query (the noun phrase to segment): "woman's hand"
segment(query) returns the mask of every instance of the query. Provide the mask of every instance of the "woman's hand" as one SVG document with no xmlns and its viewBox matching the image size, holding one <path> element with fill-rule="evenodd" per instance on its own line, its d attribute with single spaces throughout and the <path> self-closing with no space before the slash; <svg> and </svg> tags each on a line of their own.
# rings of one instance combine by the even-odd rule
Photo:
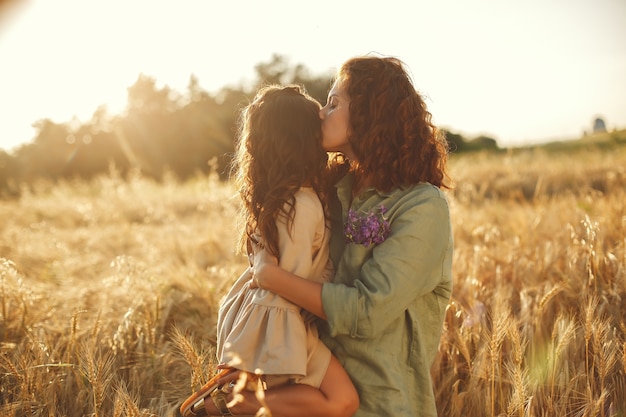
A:
<svg viewBox="0 0 626 417">
<path fill-rule="evenodd" d="M 271 274 L 270 272 L 272 268 L 278 267 L 278 259 L 269 253 L 266 249 L 262 248 L 256 243 L 251 243 L 250 248 L 253 251 L 248 255 L 251 267 L 252 277 L 250 288 L 264 288 L 265 281 Z"/>
<path fill-rule="evenodd" d="M 278 259 L 266 250 L 258 245 L 251 243 L 249 246 L 250 272 L 251 270 L 250 288 L 262 288 L 275 293 L 323 319 L 327 318 L 324 311 L 321 297 L 322 285 L 321 283 L 299 277 L 281 268 L 278 263 Z"/>
</svg>

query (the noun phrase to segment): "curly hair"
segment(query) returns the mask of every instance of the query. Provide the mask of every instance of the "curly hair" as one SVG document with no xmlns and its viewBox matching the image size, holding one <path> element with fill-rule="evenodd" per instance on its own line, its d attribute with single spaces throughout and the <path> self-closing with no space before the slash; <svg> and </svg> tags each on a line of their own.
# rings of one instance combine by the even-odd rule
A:
<svg viewBox="0 0 626 417">
<path fill-rule="evenodd" d="M 321 144 L 321 121 L 319 116 L 320 104 L 305 92 L 304 87 L 297 85 L 280 86 L 271 84 L 260 89 L 251 103 L 245 107 L 240 116 L 234 164 L 235 179 L 242 202 L 242 219 L 245 224 L 240 240 L 240 247 L 243 251 L 249 239 L 255 241 L 258 234 L 262 239 L 261 244 L 278 258 L 278 234 L 276 222 L 283 215 L 290 231 L 295 214 L 295 194 L 301 186 L 311 186 L 322 199 L 322 177 L 328 161 L 328 157 Z"/>
<path fill-rule="evenodd" d="M 387 192 L 394 188 L 422 182 L 428 182 L 438 187 L 449 188 L 447 181 L 446 165 L 448 154 L 448 145 L 444 135 L 431 121 L 432 117 L 422 97 L 416 90 L 401 60 L 393 57 L 380 57 L 367 56 L 353 58 L 345 62 L 337 73 L 336 81 L 341 82 L 350 98 L 349 111 L 349 122 L 351 126 L 348 137 L 357 161 L 353 166 L 356 176 L 357 182 L 367 178 L 377 190 Z"/>
</svg>

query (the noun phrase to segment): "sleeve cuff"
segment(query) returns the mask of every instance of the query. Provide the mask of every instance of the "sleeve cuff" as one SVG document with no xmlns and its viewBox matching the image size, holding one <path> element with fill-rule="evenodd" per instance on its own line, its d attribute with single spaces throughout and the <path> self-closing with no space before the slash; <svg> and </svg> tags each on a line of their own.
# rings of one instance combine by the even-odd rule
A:
<svg viewBox="0 0 626 417">
<path fill-rule="evenodd" d="M 356 288 L 340 284 L 326 283 L 322 285 L 322 302 L 325 314 L 326 314 L 330 337 L 334 337 L 341 334 L 355 337 L 357 333 L 356 319 L 358 316 L 357 308 L 358 304 L 357 301 L 358 297 Z"/>
</svg>

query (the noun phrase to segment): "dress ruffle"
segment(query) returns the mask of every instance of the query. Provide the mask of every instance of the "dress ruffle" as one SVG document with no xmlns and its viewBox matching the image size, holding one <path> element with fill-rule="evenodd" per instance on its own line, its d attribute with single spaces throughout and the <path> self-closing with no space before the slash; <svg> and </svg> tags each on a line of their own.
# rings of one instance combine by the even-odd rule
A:
<svg viewBox="0 0 626 417">
<path fill-rule="evenodd" d="M 307 324 L 299 307 L 272 292 L 258 288 L 250 289 L 249 273 L 247 271 L 236 283 L 224 304 L 220 307 L 220 316 L 223 322 L 218 324 L 219 329 L 231 329 L 227 334 L 218 334 L 218 350 L 221 346 L 221 361 L 232 363 L 235 367 L 251 372 L 260 371 L 265 374 L 304 376 L 307 372 L 307 346 L 304 342 L 309 337 L 308 332 L 314 332 L 317 338 L 317 328 L 312 324 Z"/>
</svg>

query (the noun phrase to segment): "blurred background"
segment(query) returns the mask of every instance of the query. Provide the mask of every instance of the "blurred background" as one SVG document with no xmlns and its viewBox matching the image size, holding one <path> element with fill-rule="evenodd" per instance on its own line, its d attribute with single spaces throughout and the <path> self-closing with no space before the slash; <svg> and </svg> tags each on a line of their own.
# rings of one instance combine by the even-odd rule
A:
<svg viewBox="0 0 626 417">
<path fill-rule="evenodd" d="M 156 175 L 165 164 L 183 177 L 205 169 L 209 158 L 220 159 L 231 148 L 237 109 L 264 82 L 301 82 L 323 104 L 333 73 L 341 63 L 352 56 L 365 54 L 394 55 L 409 66 L 417 89 L 425 95 L 436 124 L 448 131 L 460 152 L 469 141 L 502 148 L 578 138 L 597 129 L 610 131 L 626 127 L 626 2 L 622 0 L 520 0 L 365 1 L 334 1 L 296 2 L 284 0 L 183 1 L 0 0 L 0 143 L 0 171 L 19 172 L 19 179 L 42 174 L 50 176 L 98 173 L 113 161 L 122 170 L 134 165 Z"/>
</svg>

